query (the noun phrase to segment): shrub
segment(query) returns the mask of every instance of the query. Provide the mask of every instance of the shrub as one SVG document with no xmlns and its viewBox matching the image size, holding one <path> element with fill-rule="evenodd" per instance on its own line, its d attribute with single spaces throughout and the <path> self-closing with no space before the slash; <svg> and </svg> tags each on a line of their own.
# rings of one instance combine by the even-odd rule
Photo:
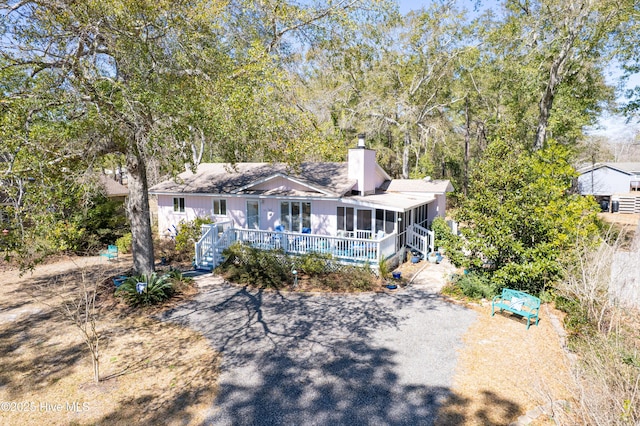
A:
<svg viewBox="0 0 640 426">
<path fill-rule="evenodd" d="M 442 247 L 450 260 L 453 264 L 459 267 L 468 266 L 468 263 L 464 254 L 462 251 L 462 242 L 461 238 L 453 233 L 443 217 L 437 217 L 432 221 L 431 229 L 434 233 L 434 243 L 437 248 Z"/>
<path fill-rule="evenodd" d="M 248 284 L 260 287 L 280 288 L 284 284 L 291 284 L 293 280 L 292 270 L 294 269 L 293 261 L 280 250 L 263 250 L 236 243 L 224 251 L 225 262 L 220 266 L 220 270 L 224 272 L 227 279 L 244 284 Z"/>
<path fill-rule="evenodd" d="M 453 281 L 455 286 L 459 288 L 462 293 L 466 296 L 475 299 L 485 298 L 489 299 L 498 294 L 498 289 L 488 276 L 482 274 L 477 272 L 470 272 L 467 274 L 459 275 L 455 277 Z"/>
<path fill-rule="evenodd" d="M 153 305 L 161 302 L 171 297 L 174 292 L 174 288 L 173 283 L 169 275 L 158 275 L 155 273 L 148 275 L 142 275 L 130 277 L 121 284 L 116 291 L 116 295 L 122 297 L 126 302 L 132 306 L 149 305 Z M 145 283 L 146 287 L 144 291 L 138 292 L 138 283 Z"/>
<path fill-rule="evenodd" d="M 329 268 L 328 267 L 331 261 L 331 256 L 326 254 L 314 253 L 307 253 L 299 258 L 296 263 L 299 264 L 298 269 L 306 274 L 311 275 L 317 275 L 328 272 Z"/>
<path fill-rule="evenodd" d="M 175 239 L 175 248 L 177 252 L 183 252 L 188 251 L 191 255 L 193 252 L 194 244 L 201 238 L 201 225 L 214 223 L 209 217 L 198 217 L 191 221 L 181 221 L 178 228 L 178 233 Z"/>
<path fill-rule="evenodd" d="M 319 287 L 335 291 L 370 291 L 378 287 L 379 283 L 368 267 L 343 266 L 335 263 L 331 257 L 323 254 L 312 253 L 297 257 L 289 257 L 280 250 L 263 250 L 236 243 L 225 250 L 224 255 L 226 260 L 218 269 L 229 281 L 260 287 L 280 288 L 284 286 L 293 284 L 293 278 L 292 269 L 299 270 L 298 278 L 302 279 L 304 273 L 306 282 L 314 287 Z"/>
<path fill-rule="evenodd" d="M 132 241 L 132 235 L 131 233 L 127 233 L 121 237 L 116 240 L 115 244 L 118 248 L 119 253 L 126 254 L 124 253 L 128 253 L 131 251 Z"/>
</svg>

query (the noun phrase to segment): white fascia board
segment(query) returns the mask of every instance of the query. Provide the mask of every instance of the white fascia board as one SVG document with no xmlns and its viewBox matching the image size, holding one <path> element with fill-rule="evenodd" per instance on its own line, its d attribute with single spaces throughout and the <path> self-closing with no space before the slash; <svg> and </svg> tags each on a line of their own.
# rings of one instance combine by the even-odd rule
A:
<svg viewBox="0 0 640 426">
<path fill-rule="evenodd" d="M 347 205 L 353 205 L 357 207 L 366 207 L 393 211 L 400 212 L 405 212 L 411 210 L 416 207 L 420 205 L 429 204 L 437 200 L 433 198 L 429 200 L 424 200 L 424 201 L 408 207 L 395 206 L 355 199 L 349 198 L 340 199 L 341 203 Z"/>
</svg>

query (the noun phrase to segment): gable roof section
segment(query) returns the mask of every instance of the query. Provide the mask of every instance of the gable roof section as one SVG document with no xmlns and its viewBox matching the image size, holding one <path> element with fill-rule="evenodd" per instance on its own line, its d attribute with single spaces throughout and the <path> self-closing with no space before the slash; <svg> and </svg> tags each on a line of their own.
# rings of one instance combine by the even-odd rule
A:
<svg viewBox="0 0 640 426">
<path fill-rule="evenodd" d="M 347 163 L 301 163 L 297 169 L 283 163 L 238 163 L 234 165 L 227 163 L 207 163 L 199 165 L 195 173 L 189 171 L 179 174 L 177 179 L 165 181 L 154 186 L 150 189 L 150 193 L 157 194 L 173 194 L 177 193 L 192 194 L 251 194 L 292 196 L 297 195 L 309 195 L 331 197 L 339 197 L 350 191 L 355 184 L 355 180 L 347 178 Z M 303 186 L 308 188 L 308 191 L 279 189 L 267 190 L 259 190 L 254 187 L 277 177 L 282 177 Z"/>
<path fill-rule="evenodd" d="M 622 173 L 629 175 L 640 175 L 640 162 L 609 162 L 605 163 L 597 163 L 594 165 L 585 167 L 579 170 L 578 170 L 580 174 L 584 174 L 601 168 L 609 168 Z"/>
</svg>

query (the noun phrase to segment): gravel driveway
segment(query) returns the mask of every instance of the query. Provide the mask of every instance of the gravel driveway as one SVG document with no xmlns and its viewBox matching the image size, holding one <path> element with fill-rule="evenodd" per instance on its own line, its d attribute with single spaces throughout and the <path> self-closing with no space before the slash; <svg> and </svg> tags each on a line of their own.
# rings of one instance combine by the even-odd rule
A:
<svg viewBox="0 0 640 426">
<path fill-rule="evenodd" d="M 206 424 L 223 425 L 350 425 L 371 424 L 406 425 L 433 424 L 439 405 L 448 394 L 462 335 L 475 318 L 475 312 L 447 302 L 425 289 L 411 288 L 392 294 L 336 295 L 309 295 L 271 292 L 220 283 L 203 288 L 195 300 L 165 314 L 163 319 L 188 325 L 204 334 L 223 357 L 218 396 Z"/>
</svg>

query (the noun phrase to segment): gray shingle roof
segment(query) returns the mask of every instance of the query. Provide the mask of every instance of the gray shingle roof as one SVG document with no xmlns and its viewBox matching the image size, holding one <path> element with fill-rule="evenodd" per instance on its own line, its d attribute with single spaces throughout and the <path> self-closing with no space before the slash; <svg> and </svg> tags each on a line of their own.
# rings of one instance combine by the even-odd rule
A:
<svg viewBox="0 0 640 426">
<path fill-rule="evenodd" d="M 100 181 L 105 190 L 107 197 L 121 197 L 128 196 L 129 192 L 128 188 L 126 186 L 122 185 L 118 182 L 104 175 L 100 175 Z"/>
<path fill-rule="evenodd" d="M 176 179 L 162 182 L 149 189 L 151 193 L 231 194 L 266 193 L 257 190 L 251 185 L 279 175 L 288 177 L 308 187 L 308 191 L 296 191 L 288 190 L 284 193 L 277 193 L 273 190 L 266 191 L 271 195 L 301 195 L 332 196 L 339 197 L 350 191 L 355 184 L 355 180 L 348 179 L 347 168 L 347 163 L 309 162 L 300 165 L 297 169 L 282 163 L 240 163 L 233 165 L 226 163 L 207 163 L 199 165 L 195 173 L 189 172 L 184 172 L 178 175 Z"/>
</svg>

